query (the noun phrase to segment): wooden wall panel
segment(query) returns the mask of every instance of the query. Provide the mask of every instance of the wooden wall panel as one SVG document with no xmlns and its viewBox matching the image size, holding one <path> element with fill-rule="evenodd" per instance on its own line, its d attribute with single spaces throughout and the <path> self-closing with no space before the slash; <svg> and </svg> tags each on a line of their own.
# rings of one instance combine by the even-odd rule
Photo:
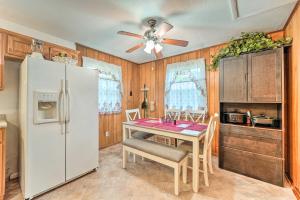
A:
<svg viewBox="0 0 300 200">
<path fill-rule="evenodd" d="M 290 49 L 289 54 L 289 63 L 290 63 L 288 71 L 288 89 L 287 93 L 288 97 L 288 117 L 287 121 L 288 129 L 288 157 L 290 165 L 289 171 L 289 175 L 293 185 L 295 194 L 298 195 L 298 199 L 300 199 L 300 143 L 300 108 L 299 104 L 300 88 L 300 29 L 300 5 L 299 1 L 286 27 L 285 31 L 285 35 L 293 38 L 293 43 Z"/>
<path fill-rule="evenodd" d="M 134 108 L 138 107 L 139 97 L 139 89 L 136 85 L 140 83 L 139 80 L 139 69 L 137 64 L 131 62 L 93 49 L 77 44 L 77 50 L 80 51 L 80 55 L 118 65 L 122 67 L 123 90 L 122 105 L 122 112 L 117 114 L 99 115 L 99 139 L 100 149 L 118 143 L 122 141 L 122 122 L 125 121 L 125 115 L 124 110 L 127 109 Z M 132 96 L 130 96 L 130 91 L 132 91 Z M 82 64 L 82 59 L 80 59 L 80 63 Z M 106 132 L 109 132 L 107 137 Z"/>
<path fill-rule="evenodd" d="M 143 64 L 139 65 L 140 82 L 139 85 L 140 97 L 139 106 L 140 106 L 144 99 L 144 96 L 142 91 L 140 90 L 144 87 L 144 83 L 148 89 L 149 87 L 148 96 L 148 103 L 150 104 L 151 101 L 154 101 L 156 104 L 155 98 L 156 100 L 156 86 L 161 83 L 156 83 L 156 72 L 157 68 L 154 62 L 150 62 L 152 63 Z M 156 109 L 153 112 L 149 110 L 148 113 L 150 117 L 154 117 L 157 116 Z M 142 111 L 142 116 L 144 116 L 144 114 Z"/>
</svg>

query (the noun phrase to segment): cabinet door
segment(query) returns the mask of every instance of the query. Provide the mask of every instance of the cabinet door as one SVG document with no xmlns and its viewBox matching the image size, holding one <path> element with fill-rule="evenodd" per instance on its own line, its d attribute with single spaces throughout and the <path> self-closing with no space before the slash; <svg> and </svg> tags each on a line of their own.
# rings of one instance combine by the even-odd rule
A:
<svg viewBox="0 0 300 200">
<path fill-rule="evenodd" d="M 44 59 L 48 60 L 52 60 L 50 58 L 50 47 L 51 47 L 49 43 L 45 42 L 43 45 L 43 51 L 42 49 Z"/>
<path fill-rule="evenodd" d="M 4 42 L 5 38 L 4 33 L 0 33 L 0 90 L 3 90 L 4 88 L 4 45 L 3 45 L 5 41 Z"/>
<path fill-rule="evenodd" d="M 228 170 L 237 173 L 241 174 L 260 180 L 280 186 L 283 186 L 284 181 L 283 168 L 283 159 L 249 152 L 235 149 L 227 147 L 220 147 L 220 153 L 221 157 L 219 163 L 220 168 Z"/>
<path fill-rule="evenodd" d="M 8 35 L 7 38 L 7 56 L 19 59 L 24 59 L 26 55 L 27 54 L 31 53 L 31 47 L 32 39 L 28 37 L 25 37 Z"/>
<path fill-rule="evenodd" d="M 79 52 L 74 50 L 64 48 L 54 47 L 50 47 L 50 59 L 51 59 L 55 56 L 59 55 L 59 53 L 65 53 L 67 57 L 71 58 L 75 60 L 78 60 L 78 56 Z"/>
<path fill-rule="evenodd" d="M 233 57 L 222 59 L 220 62 L 220 101 L 223 102 L 246 102 L 247 100 L 247 55 L 243 55 L 238 57 Z"/>
<path fill-rule="evenodd" d="M 250 102 L 281 102 L 282 96 L 282 75 L 283 53 L 283 49 L 281 48 L 279 49 L 266 51 L 257 53 L 249 54 L 248 59 L 248 98 Z"/>
</svg>

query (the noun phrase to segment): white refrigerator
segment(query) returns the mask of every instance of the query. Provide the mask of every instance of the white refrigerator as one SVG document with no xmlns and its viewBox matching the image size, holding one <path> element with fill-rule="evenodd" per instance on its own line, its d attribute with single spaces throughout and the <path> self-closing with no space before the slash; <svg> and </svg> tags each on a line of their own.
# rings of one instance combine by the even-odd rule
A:
<svg viewBox="0 0 300 200">
<path fill-rule="evenodd" d="M 20 165 L 20 181 L 21 189 L 25 199 L 30 199 L 63 184 L 94 170 L 98 168 L 98 149 L 99 145 L 98 132 L 98 71 L 76 66 L 72 66 L 27 56 L 21 65 L 20 72 L 20 117 L 21 131 L 20 148 L 21 152 Z"/>
</svg>

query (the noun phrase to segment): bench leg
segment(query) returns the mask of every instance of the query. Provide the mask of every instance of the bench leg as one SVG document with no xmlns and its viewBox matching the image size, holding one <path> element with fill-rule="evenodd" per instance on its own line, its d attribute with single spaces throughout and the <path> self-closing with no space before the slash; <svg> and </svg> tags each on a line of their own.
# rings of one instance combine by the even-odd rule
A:
<svg viewBox="0 0 300 200">
<path fill-rule="evenodd" d="M 182 169 L 183 173 L 182 171 L 183 175 L 183 183 L 185 183 L 186 185 L 187 181 L 187 171 L 188 157 L 186 157 L 184 162 L 183 163 Z"/>
<path fill-rule="evenodd" d="M 137 155 L 133 154 L 133 162 L 136 163 L 136 156 Z"/>
<path fill-rule="evenodd" d="M 144 161 L 144 157 L 142 157 L 142 161 Z"/>
<path fill-rule="evenodd" d="M 125 149 L 123 146 L 123 161 L 122 166 L 124 170 L 126 167 L 127 160 L 128 156 L 128 154 Z"/>
<path fill-rule="evenodd" d="M 178 164 L 174 169 L 174 187 L 175 195 L 179 195 L 179 183 L 180 171 L 180 167 Z"/>
</svg>

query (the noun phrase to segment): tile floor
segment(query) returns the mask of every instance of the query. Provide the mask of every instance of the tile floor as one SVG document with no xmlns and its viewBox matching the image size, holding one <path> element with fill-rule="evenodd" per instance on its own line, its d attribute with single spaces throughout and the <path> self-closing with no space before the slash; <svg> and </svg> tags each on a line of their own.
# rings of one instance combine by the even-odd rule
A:
<svg viewBox="0 0 300 200">
<path fill-rule="evenodd" d="M 200 189 L 198 193 L 192 193 L 191 176 L 191 171 L 188 172 L 189 182 L 186 186 L 181 181 L 181 194 L 177 197 L 173 195 L 173 171 L 172 169 L 151 161 L 138 159 L 136 164 L 130 162 L 126 171 L 121 168 L 121 145 L 116 145 L 100 151 L 100 167 L 98 171 L 94 172 L 36 198 L 36 200 L 169 200 L 173 199 L 194 200 L 198 199 L 205 200 L 291 200 L 296 199 L 293 194 L 290 188 L 282 188 L 250 178 L 223 170 L 215 168 L 215 173 L 209 176 L 210 186 L 205 188 L 202 175 L 200 182 Z M 23 199 L 17 181 L 12 181 L 7 184 L 6 200 L 19 200 Z M 215 166 L 217 166 L 217 159 L 215 158 Z"/>
</svg>

